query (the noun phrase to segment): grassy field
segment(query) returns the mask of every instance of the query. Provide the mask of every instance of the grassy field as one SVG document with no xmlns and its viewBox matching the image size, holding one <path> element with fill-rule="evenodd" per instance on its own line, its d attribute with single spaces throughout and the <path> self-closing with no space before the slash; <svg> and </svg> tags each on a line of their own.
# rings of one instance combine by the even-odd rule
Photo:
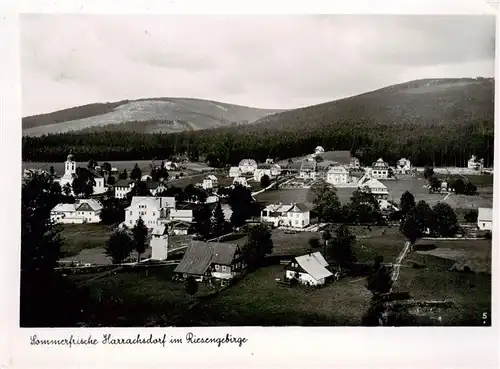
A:
<svg viewBox="0 0 500 369">
<path fill-rule="evenodd" d="M 415 300 L 450 300 L 453 304 L 452 309 L 436 308 L 432 311 L 426 311 L 426 315 L 442 318 L 442 325 L 484 325 L 483 313 L 491 317 L 491 241 L 485 240 L 422 240 L 417 243 L 414 251 L 408 254 L 404 263 L 408 267 L 402 267 L 396 289 L 409 292 Z M 473 271 L 469 273 L 450 270 L 455 265 L 462 269 L 466 264 Z M 421 266 L 419 268 L 411 267 L 414 262 Z"/>
<path fill-rule="evenodd" d="M 259 326 L 298 326 L 302 325 L 317 326 L 329 325 L 352 326 L 359 325 L 363 314 L 368 307 L 370 295 L 364 286 L 364 282 L 347 279 L 328 285 L 320 289 L 315 289 L 300 287 L 291 288 L 281 286 L 276 282 L 276 278 L 284 278 L 283 266 L 269 266 L 248 275 L 237 284 L 222 292 L 214 299 L 204 301 L 182 317 L 176 324 L 182 326 Z"/>
<path fill-rule="evenodd" d="M 105 244 L 112 232 L 108 226 L 99 224 L 93 224 L 88 223 L 84 224 L 66 224 L 62 225 L 61 237 L 63 238 L 63 244 L 61 250 L 62 257 L 68 257 L 78 255 L 82 250 L 86 249 L 101 248 Z"/>
<path fill-rule="evenodd" d="M 183 283 L 172 281 L 174 266 L 163 266 L 153 268 L 129 269 L 99 278 L 105 273 L 100 273 L 96 275 L 85 275 L 87 283 L 79 275 L 72 278 L 90 292 L 86 305 L 82 307 L 86 314 L 86 320 L 90 326 L 131 326 L 158 325 L 168 326 L 171 319 L 186 309 L 193 301 L 193 297 L 187 294 Z M 200 283 L 197 296 L 203 296 L 210 293 L 212 289 Z"/>
</svg>

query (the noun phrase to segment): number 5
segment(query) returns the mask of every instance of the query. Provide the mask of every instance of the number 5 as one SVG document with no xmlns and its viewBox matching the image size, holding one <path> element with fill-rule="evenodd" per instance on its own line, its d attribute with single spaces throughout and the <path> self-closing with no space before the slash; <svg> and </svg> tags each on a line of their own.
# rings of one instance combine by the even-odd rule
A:
<svg viewBox="0 0 500 369">
<path fill-rule="evenodd" d="M 485 312 L 483 312 L 482 317 L 483 320 L 486 320 L 487 318 L 487 313 Z"/>
</svg>

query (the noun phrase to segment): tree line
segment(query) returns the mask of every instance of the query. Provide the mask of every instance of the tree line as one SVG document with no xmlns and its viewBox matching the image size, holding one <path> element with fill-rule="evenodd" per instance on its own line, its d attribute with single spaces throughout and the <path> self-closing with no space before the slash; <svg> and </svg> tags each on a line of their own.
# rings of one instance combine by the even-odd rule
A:
<svg viewBox="0 0 500 369">
<path fill-rule="evenodd" d="M 184 155 L 194 161 L 204 161 L 208 156 L 216 166 L 235 165 L 242 159 L 250 157 L 262 163 L 269 157 L 283 159 L 300 156 L 313 152 L 316 146 L 320 145 L 330 150 L 348 150 L 359 158 L 362 164 L 369 165 L 381 156 L 391 165 L 403 157 L 410 159 L 413 165 L 420 166 L 428 165 L 441 166 L 465 166 L 472 154 L 484 159 L 485 166 L 492 166 L 494 154 L 494 127 L 493 120 L 473 120 L 457 125 L 441 122 L 426 124 L 407 122 L 391 123 L 367 119 L 361 120 L 340 119 L 334 122 L 319 121 L 306 124 L 283 124 L 277 127 L 259 123 L 235 127 L 225 127 L 213 129 L 165 134 L 145 134 L 130 132 L 66 133 L 46 135 L 39 137 L 23 137 L 23 161 L 63 161 L 69 151 L 78 156 L 100 160 L 149 160 L 154 157 L 168 158 L 177 155 Z"/>
</svg>

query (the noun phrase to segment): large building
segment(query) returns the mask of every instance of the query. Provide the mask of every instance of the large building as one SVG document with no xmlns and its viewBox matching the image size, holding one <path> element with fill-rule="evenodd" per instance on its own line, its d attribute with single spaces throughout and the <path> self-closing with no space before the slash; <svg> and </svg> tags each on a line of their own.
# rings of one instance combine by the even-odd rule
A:
<svg viewBox="0 0 500 369">
<path fill-rule="evenodd" d="M 65 171 L 63 176 L 59 178 L 55 178 L 54 181 L 59 183 L 62 190 L 67 185 L 72 186 L 73 181 L 77 176 L 77 165 L 72 154 L 69 154 L 65 163 Z M 102 194 L 106 192 L 107 188 L 104 183 L 104 177 L 92 169 L 86 168 L 81 168 L 79 169 L 87 171 L 88 176 L 92 178 L 95 183 L 93 187 L 93 194 Z"/>
<path fill-rule="evenodd" d="M 371 169 L 371 173 L 370 173 L 373 178 L 380 179 L 387 179 L 389 176 L 389 165 L 381 158 L 380 158 L 375 162 L 373 163 Z"/>
<path fill-rule="evenodd" d="M 288 205 L 276 204 L 268 205 L 261 213 L 261 221 L 264 222 L 272 223 L 274 227 L 282 226 L 301 229 L 307 227 L 310 223 L 310 210 L 303 204 L 292 203 Z"/>
<path fill-rule="evenodd" d="M 358 188 L 360 191 L 371 192 L 374 196 L 376 198 L 380 200 L 388 200 L 388 190 L 386 186 L 381 182 L 375 178 L 372 178 L 368 176 L 364 176 L 359 180 L 358 184 Z"/>
<path fill-rule="evenodd" d="M 140 217 L 142 219 L 147 228 L 153 229 L 156 226 L 168 222 L 170 211 L 176 207 L 175 197 L 144 197 L 134 196 L 131 201 L 131 205 L 125 209 L 125 221 L 121 224 L 130 228 L 134 227 Z"/>
<path fill-rule="evenodd" d="M 405 158 L 401 158 L 396 164 L 396 173 L 401 174 L 410 174 L 411 172 L 411 161 Z"/>
<path fill-rule="evenodd" d="M 333 166 L 328 170 L 327 175 L 326 182 L 335 185 L 347 184 L 349 181 L 349 176 L 350 178 L 349 171 L 343 166 Z"/>
<path fill-rule="evenodd" d="M 239 167 L 242 174 L 253 174 L 255 170 L 256 170 L 258 166 L 256 161 L 252 159 L 244 159 L 240 161 L 238 167 Z"/>
<path fill-rule="evenodd" d="M 487 230 L 492 231 L 493 229 L 493 209 L 491 208 L 478 208 L 478 212 L 477 225 L 480 230 Z"/>
<path fill-rule="evenodd" d="M 103 207 L 102 203 L 94 199 L 76 199 L 74 204 L 57 204 L 51 211 L 51 219 L 54 223 L 71 224 L 93 223 L 97 223 L 101 222 L 100 215 Z"/>
</svg>

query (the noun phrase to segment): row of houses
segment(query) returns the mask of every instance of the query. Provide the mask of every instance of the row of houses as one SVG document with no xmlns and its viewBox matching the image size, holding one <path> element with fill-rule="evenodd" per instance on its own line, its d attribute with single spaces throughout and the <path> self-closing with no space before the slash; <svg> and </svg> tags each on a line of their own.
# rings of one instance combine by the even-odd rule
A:
<svg viewBox="0 0 500 369">
<path fill-rule="evenodd" d="M 196 241 L 192 240 L 189 244 L 182 259 L 174 271 L 180 279 L 191 277 L 200 282 L 205 281 L 219 281 L 224 285 L 230 280 L 239 275 L 244 271 L 245 265 L 242 255 L 242 249 L 238 244 L 234 243 L 208 242 Z M 297 280 L 300 283 L 311 286 L 320 286 L 325 284 L 327 280 L 333 276 L 328 263 L 320 252 L 315 252 L 304 255 L 295 257 L 284 266 L 283 275 L 285 281 Z"/>
</svg>

